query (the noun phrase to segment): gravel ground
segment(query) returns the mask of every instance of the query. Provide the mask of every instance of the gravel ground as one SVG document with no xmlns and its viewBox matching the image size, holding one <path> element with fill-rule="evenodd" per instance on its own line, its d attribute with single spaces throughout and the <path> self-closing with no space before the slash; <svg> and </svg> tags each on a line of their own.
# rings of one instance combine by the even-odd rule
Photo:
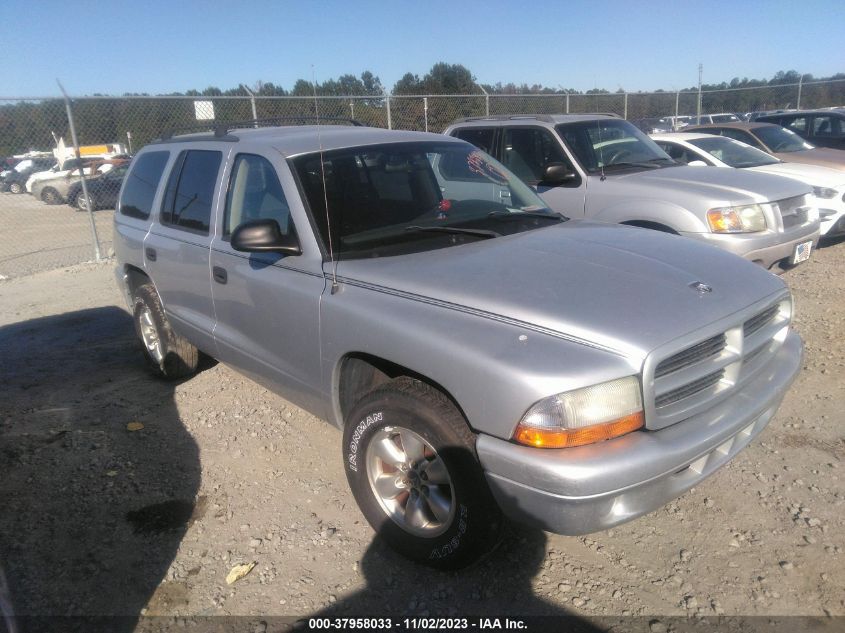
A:
<svg viewBox="0 0 845 633">
<path fill-rule="evenodd" d="M 109 265 L 85 265 L 0 282 L 0 382 L 3 386 L 0 414 L 0 552 L 18 612 L 26 614 L 285 615 L 328 613 L 435 615 L 478 614 L 573 614 L 590 616 L 845 615 L 845 438 L 841 403 L 845 398 L 845 301 L 845 241 L 820 248 L 809 262 L 783 276 L 796 295 L 796 327 L 806 342 L 806 366 L 766 431 L 726 467 L 676 501 L 639 520 L 585 538 L 567 537 L 514 527 L 491 557 L 462 573 L 439 573 L 405 562 L 376 540 L 349 493 L 341 462 L 339 432 L 221 364 L 207 363 L 197 376 L 177 384 L 160 382 L 145 373 L 128 314 L 122 309 Z M 250 574 L 228 586 L 226 576 L 235 564 L 256 563 Z M 666 630 L 650 619 L 650 631 Z M 144 428 L 127 430 L 134 421 Z"/>
</svg>

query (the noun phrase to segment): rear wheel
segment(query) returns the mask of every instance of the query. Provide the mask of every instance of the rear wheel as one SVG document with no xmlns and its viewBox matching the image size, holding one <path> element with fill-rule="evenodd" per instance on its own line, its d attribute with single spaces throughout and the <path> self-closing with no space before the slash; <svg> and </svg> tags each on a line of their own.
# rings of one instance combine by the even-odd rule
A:
<svg viewBox="0 0 845 633">
<path fill-rule="evenodd" d="M 76 199 L 76 206 L 77 210 L 82 211 L 88 211 L 88 206 L 87 199 L 81 192 Z M 90 195 L 91 203 L 91 211 L 96 210 L 96 201 L 93 195 Z"/>
<path fill-rule="evenodd" d="M 144 356 L 152 371 L 157 375 L 166 379 L 176 379 L 188 376 L 195 372 L 198 364 L 198 350 L 186 339 L 174 332 L 168 321 L 153 284 L 143 284 L 136 289 L 134 296 L 134 320 L 137 333 L 142 343 Z"/>
<path fill-rule="evenodd" d="M 370 524 L 389 545 L 411 559 L 437 568 L 450 569 L 464 567 L 490 551 L 498 541 L 502 523 L 501 514 L 488 488 L 474 451 L 474 437 L 461 413 L 443 393 L 420 381 L 402 376 L 366 395 L 350 412 L 344 430 L 344 457 L 349 484 L 359 506 Z"/>
</svg>

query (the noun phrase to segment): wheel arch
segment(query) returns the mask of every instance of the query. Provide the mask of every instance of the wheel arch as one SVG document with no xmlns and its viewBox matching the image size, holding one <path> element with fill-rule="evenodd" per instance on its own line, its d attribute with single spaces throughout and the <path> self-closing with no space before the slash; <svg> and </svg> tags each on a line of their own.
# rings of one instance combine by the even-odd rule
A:
<svg viewBox="0 0 845 633">
<path fill-rule="evenodd" d="M 439 382 L 410 368 L 381 357 L 361 352 L 351 352 L 342 357 L 335 367 L 333 386 L 333 407 L 337 427 L 342 428 L 349 412 L 362 397 L 386 383 L 400 377 L 408 377 L 427 384 L 440 392 L 451 401 L 466 421 L 467 416 L 455 397 Z M 466 426 L 472 430 L 468 422 Z"/>
</svg>

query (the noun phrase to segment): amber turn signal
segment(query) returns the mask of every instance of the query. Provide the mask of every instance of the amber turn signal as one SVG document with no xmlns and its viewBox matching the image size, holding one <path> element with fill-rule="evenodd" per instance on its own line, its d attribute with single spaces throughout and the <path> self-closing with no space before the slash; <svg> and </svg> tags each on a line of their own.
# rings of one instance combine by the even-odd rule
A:
<svg viewBox="0 0 845 633">
<path fill-rule="evenodd" d="M 519 443 L 530 446 L 542 448 L 565 448 L 585 445 L 618 437 L 644 427 L 644 413 L 640 411 L 609 422 L 576 429 L 547 429 L 534 428 L 519 424 L 513 438 Z"/>
</svg>

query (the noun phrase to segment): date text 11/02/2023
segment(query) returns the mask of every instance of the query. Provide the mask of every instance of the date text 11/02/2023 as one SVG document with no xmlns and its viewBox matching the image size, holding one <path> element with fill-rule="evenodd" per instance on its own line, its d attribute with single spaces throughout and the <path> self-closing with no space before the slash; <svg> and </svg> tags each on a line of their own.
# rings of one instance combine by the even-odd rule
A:
<svg viewBox="0 0 845 633">
<path fill-rule="evenodd" d="M 501 618 L 448 618 L 422 617 L 420 618 L 404 618 L 400 620 L 395 620 L 391 618 L 309 618 L 308 623 L 308 630 L 388 630 L 397 629 L 402 631 L 423 630 L 520 630 L 528 627 L 523 619 Z"/>
</svg>

